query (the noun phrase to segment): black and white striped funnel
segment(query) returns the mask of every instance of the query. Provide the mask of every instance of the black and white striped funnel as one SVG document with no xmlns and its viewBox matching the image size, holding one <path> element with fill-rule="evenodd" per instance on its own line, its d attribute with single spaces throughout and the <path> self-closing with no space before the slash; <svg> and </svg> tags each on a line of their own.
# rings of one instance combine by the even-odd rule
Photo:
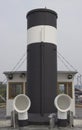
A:
<svg viewBox="0 0 82 130">
<path fill-rule="evenodd" d="M 57 16 L 56 12 L 53 11 L 48 9 L 37 9 L 30 11 L 27 15 L 27 42 L 28 44 L 42 42 L 52 43 L 56 45 L 57 41 L 56 38 L 57 28 L 57 24 L 56 22 Z"/>
<path fill-rule="evenodd" d="M 42 8 L 44 9 L 38 9 L 32 10 L 29 12 L 28 13 L 26 17 L 27 17 L 27 58 L 27 92 L 26 92 L 29 97 L 31 101 L 31 107 L 29 111 L 29 122 L 43 124 L 48 123 L 49 120 L 48 117 L 49 114 L 55 112 L 56 110 L 54 107 L 54 100 L 56 96 L 57 86 L 57 45 L 56 47 L 57 42 L 56 38 L 57 30 L 57 13 L 51 10 L 47 9 Z"/>
</svg>

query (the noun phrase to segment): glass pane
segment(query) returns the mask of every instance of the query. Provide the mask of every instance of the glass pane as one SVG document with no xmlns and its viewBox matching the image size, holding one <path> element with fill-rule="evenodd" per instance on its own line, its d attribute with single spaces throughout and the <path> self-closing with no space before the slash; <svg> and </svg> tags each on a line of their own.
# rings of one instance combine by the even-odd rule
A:
<svg viewBox="0 0 82 130">
<path fill-rule="evenodd" d="M 61 83 L 59 85 L 59 93 L 65 93 L 66 95 L 66 88 L 65 84 Z"/>
<path fill-rule="evenodd" d="M 16 95 L 21 94 L 23 92 L 22 87 L 21 83 L 20 85 L 19 83 L 18 86 L 17 84 L 15 88 L 16 90 Z"/>
</svg>

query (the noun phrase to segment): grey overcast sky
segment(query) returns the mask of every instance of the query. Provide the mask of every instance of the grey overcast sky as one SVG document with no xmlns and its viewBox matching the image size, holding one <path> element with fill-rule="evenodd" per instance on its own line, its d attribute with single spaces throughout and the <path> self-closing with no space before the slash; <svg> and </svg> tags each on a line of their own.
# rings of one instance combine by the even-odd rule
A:
<svg viewBox="0 0 82 130">
<path fill-rule="evenodd" d="M 0 81 L 4 80 L 5 76 L 4 78 L 3 72 L 6 71 L 11 71 L 16 64 L 26 51 L 27 43 L 27 28 L 26 14 L 28 11 L 37 8 L 44 8 L 45 6 L 50 9 L 52 9 L 58 13 L 57 28 L 58 29 L 57 38 L 58 43 L 57 48 L 58 46 L 58 51 L 82 74 L 82 62 L 81 58 L 82 54 L 82 0 L 0 0 Z M 24 63 L 18 70 L 26 70 L 26 59 Z M 61 70 L 63 70 L 64 69 L 60 62 L 57 63 L 59 63 L 58 65 Z"/>
</svg>

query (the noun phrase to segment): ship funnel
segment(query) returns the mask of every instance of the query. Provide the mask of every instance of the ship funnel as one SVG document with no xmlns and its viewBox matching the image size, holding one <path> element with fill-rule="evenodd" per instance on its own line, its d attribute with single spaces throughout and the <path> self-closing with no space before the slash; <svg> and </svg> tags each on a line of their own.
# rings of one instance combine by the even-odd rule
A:
<svg viewBox="0 0 82 130">
<path fill-rule="evenodd" d="M 27 20 L 27 61 L 27 77 L 28 89 L 26 89 L 26 95 L 28 95 L 31 100 L 31 106 L 29 112 L 29 120 L 30 124 L 47 124 L 49 123 L 49 119 L 48 117 L 51 113 L 55 113 L 56 112 L 56 108 L 55 108 L 53 103 L 55 98 L 57 94 L 56 93 L 57 87 L 56 89 L 57 83 L 57 14 L 55 11 L 48 9 L 44 8 L 40 8 L 38 9 L 34 9 L 28 12 L 26 16 Z"/>
<path fill-rule="evenodd" d="M 19 126 L 26 126 L 28 123 L 28 111 L 31 105 L 31 101 L 30 101 L 29 97 L 23 94 L 21 94 L 17 95 L 14 99 L 14 103 L 13 101 L 14 108 L 18 113 L 18 118 Z"/>
</svg>

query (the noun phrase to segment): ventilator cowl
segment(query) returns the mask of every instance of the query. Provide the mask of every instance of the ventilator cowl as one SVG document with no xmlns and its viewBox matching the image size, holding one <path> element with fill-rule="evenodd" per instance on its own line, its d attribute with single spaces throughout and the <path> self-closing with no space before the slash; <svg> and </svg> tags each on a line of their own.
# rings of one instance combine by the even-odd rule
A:
<svg viewBox="0 0 82 130">
<path fill-rule="evenodd" d="M 19 126 L 22 125 L 20 126 L 24 126 L 28 124 L 28 115 L 27 111 L 28 111 L 31 105 L 31 101 L 30 101 L 29 97 L 23 94 L 20 94 L 16 96 L 13 103 L 14 109 L 18 112 L 18 116 Z"/>
</svg>

